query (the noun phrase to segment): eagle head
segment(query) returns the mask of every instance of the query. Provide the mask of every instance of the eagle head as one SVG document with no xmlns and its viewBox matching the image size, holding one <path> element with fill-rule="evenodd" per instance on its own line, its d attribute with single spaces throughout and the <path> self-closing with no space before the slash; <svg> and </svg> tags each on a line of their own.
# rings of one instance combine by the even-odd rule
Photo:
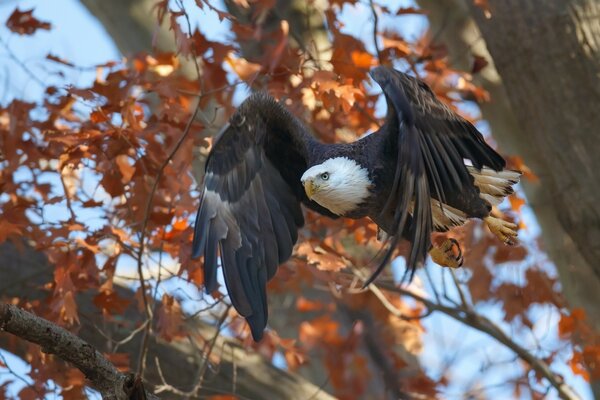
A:
<svg viewBox="0 0 600 400">
<path fill-rule="evenodd" d="M 372 184 L 369 178 L 369 174 L 367 169 L 360 166 L 356 161 L 346 157 L 335 157 L 327 160 L 306 170 L 302 176 L 301 181 L 308 197 L 337 215 L 344 215 L 354 210 L 369 197 L 370 192 L 369 190 Z"/>
</svg>

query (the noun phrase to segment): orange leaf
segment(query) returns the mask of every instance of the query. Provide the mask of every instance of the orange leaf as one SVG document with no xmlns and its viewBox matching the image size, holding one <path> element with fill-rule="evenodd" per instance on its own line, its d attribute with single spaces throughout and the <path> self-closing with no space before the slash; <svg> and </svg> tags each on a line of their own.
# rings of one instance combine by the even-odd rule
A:
<svg viewBox="0 0 600 400">
<path fill-rule="evenodd" d="M 512 195 L 508 197 L 511 205 L 511 208 L 516 212 L 520 212 L 521 207 L 525 204 L 525 199 L 519 197 L 515 194 Z"/>
<path fill-rule="evenodd" d="M 367 69 L 371 67 L 374 63 L 374 57 L 370 54 L 368 52 L 358 51 L 352 51 L 351 56 L 351 58 L 354 64 L 359 68 L 363 68 Z"/>
<path fill-rule="evenodd" d="M 568 338 L 574 331 L 578 322 L 584 321 L 586 317 L 585 312 L 582 308 L 575 308 L 571 310 L 571 315 L 562 315 L 558 325 L 559 336 L 563 338 Z"/>
<path fill-rule="evenodd" d="M 338 271 L 346 267 L 346 263 L 342 258 L 332 254 L 320 247 L 313 248 L 309 243 L 306 242 L 299 245 L 296 251 L 299 255 L 306 257 L 308 263 L 322 270 L 329 271 Z"/>
<path fill-rule="evenodd" d="M 341 337 L 338 331 L 339 329 L 339 323 L 331 319 L 330 315 L 324 315 L 309 321 L 303 322 L 300 326 L 299 336 L 300 341 L 309 345 L 321 342 L 324 343 L 335 344 L 341 342 Z"/>
<path fill-rule="evenodd" d="M 241 57 L 237 58 L 231 53 L 225 57 L 225 61 L 229 64 L 235 73 L 244 81 L 254 79 L 258 74 L 262 68 L 261 65 L 247 61 L 246 59 Z"/>
<path fill-rule="evenodd" d="M 162 298 L 161 305 L 157 312 L 157 331 L 161 337 L 168 341 L 172 340 L 183 335 L 182 327 L 183 319 L 183 315 L 178 301 L 174 297 L 164 294 Z"/>
<path fill-rule="evenodd" d="M 571 369 L 574 374 L 582 376 L 588 383 L 590 379 L 589 374 L 587 370 L 584 362 L 584 358 L 582 353 L 575 351 L 570 361 L 569 360 L 569 365 Z"/>
<path fill-rule="evenodd" d="M 130 304 L 132 302 L 125 298 L 120 297 L 116 292 L 112 291 L 103 291 L 94 297 L 93 302 L 98 308 L 103 310 L 113 315 L 122 315 Z"/>
<path fill-rule="evenodd" d="M 130 158 L 126 155 L 122 154 L 117 156 L 115 160 L 118 167 L 122 175 L 121 183 L 125 184 L 129 183 L 135 171 L 135 166 L 130 163 Z"/>
<path fill-rule="evenodd" d="M 309 312 L 322 310 L 324 306 L 322 302 L 309 300 L 303 297 L 298 297 L 297 301 L 296 302 L 296 307 L 299 312 Z"/>
<path fill-rule="evenodd" d="M 409 45 L 403 40 L 399 38 L 394 38 L 394 39 L 386 37 L 387 36 L 382 36 L 382 39 L 384 48 L 391 48 L 396 51 L 397 55 L 402 56 L 410 54 L 411 52 Z"/>
<path fill-rule="evenodd" d="M 597 380 L 600 379 L 600 345 L 593 346 L 589 345 L 583 347 L 583 358 L 587 367 L 587 369 L 590 373 L 593 380 Z"/>
<path fill-rule="evenodd" d="M 90 121 L 94 123 L 100 123 L 108 121 L 108 116 L 100 109 L 91 112 L 90 117 Z"/>
<path fill-rule="evenodd" d="M 175 221 L 172 226 L 174 231 L 175 230 L 180 231 L 184 231 L 188 226 L 189 225 L 187 219 L 183 218 Z"/>
<path fill-rule="evenodd" d="M 73 291 L 68 291 L 70 292 L 65 293 L 62 302 L 62 307 L 60 311 L 61 319 L 71 324 L 75 322 L 79 323 L 77 308 L 77 305 L 74 298 Z"/>
</svg>

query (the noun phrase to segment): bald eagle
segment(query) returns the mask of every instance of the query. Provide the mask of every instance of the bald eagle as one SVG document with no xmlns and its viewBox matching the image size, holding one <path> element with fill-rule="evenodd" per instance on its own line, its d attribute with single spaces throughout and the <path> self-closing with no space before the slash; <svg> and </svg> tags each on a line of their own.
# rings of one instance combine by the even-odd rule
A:
<svg viewBox="0 0 600 400">
<path fill-rule="evenodd" d="M 371 282 L 391 258 L 397 244 L 403 237 L 412 244 L 407 259 L 407 270 L 410 278 L 418 265 L 424 262 L 429 251 L 436 262 L 451 267 L 460 267 L 461 259 L 453 254 L 451 241 L 432 249 L 430 234 L 434 231 L 444 231 L 463 224 L 469 218 L 481 218 L 504 243 L 512 244 L 517 236 L 516 225 L 490 216 L 491 208 L 512 192 L 521 173 L 505 169 L 505 160 L 485 142 L 480 132 L 470 123 L 441 102 L 424 82 L 388 67 L 380 66 L 371 71 L 372 78 L 380 85 L 387 100 L 388 110 L 385 121 L 379 130 L 352 143 L 324 144 L 316 140 L 302 123 L 271 97 L 263 93 L 252 94 L 237 110 L 215 140 L 206 162 L 203 193 L 195 224 L 192 257 L 204 256 L 205 289 L 209 293 L 216 289 L 218 259 L 219 255 L 226 285 L 233 306 L 249 323 L 254 340 L 260 340 L 267 322 L 266 284 L 275 274 L 278 266 L 290 257 L 297 238 L 297 231 L 304 223 L 301 205 L 330 218 L 371 218 L 387 237 L 387 247 L 376 271 L 367 283 Z"/>
</svg>

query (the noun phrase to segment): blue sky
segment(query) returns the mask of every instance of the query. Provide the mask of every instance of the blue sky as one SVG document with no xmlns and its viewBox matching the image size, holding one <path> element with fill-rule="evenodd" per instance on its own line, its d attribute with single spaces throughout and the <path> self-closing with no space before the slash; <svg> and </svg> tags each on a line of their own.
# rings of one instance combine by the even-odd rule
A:
<svg viewBox="0 0 600 400">
<path fill-rule="evenodd" d="M 2 0 L 0 4 L 0 21 L 5 21 L 17 6 L 21 9 L 35 8 L 35 15 L 41 19 L 50 21 L 54 28 L 50 31 L 39 31 L 34 37 L 19 37 L 10 33 L 2 24 L 0 34 L 3 44 L 0 44 L 0 103 L 5 104 L 14 98 L 36 101 L 43 95 L 43 87 L 38 82 L 63 84 L 68 81 L 75 86 L 90 84 L 95 76 L 95 71 L 79 71 L 55 65 L 49 66 L 45 59 L 48 53 L 62 57 L 80 66 L 91 66 L 122 58 L 101 24 L 77 0 Z M 455 354 L 457 367 L 452 370 L 461 372 L 454 377 L 452 386 L 448 389 L 448 398 L 460 398 L 460 386 L 477 376 L 480 363 L 488 357 L 495 357 L 501 360 L 511 360 L 511 353 L 484 336 L 445 317 L 433 315 L 423 321 L 426 331 L 424 352 L 420 358 L 425 369 L 441 370 L 448 357 Z M 360 3 L 355 7 L 346 6 L 341 17 L 346 23 L 345 31 L 365 40 L 368 49 L 373 49 L 372 36 L 371 12 L 367 5 Z M 426 27 L 426 19 L 422 16 L 381 18 L 380 27 L 398 29 L 409 39 L 417 37 Z M 231 36 L 228 23 L 218 21 L 214 13 L 195 12 L 193 17 L 200 25 L 202 30 L 210 39 L 217 40 Z M 556 342 L 553 326 L 557 323 L 558 314 L 539 309 L 540 318 L 535 330 L 540 336 L 549 335 L 544 338 L 545 343 Z M 501 383 L 515 372 L 515 364 L 508 362 L 495 368 L 494 373 L 482 378 L 482 384 L 490 385 Z M 574 377 L 566 366 L 557 368 L 586 399 L 592 398 L 585 382 L 579 377 Z M 530 209 L 525 208 L 525 217 L 529 230 L 523 233 L 524 242 L 534 242 L 539 230 Z M 478 309 L 489 317 L 500 321 L 503 317 L 498 307 L 489 305 Z M 11 366 L 21 374 L 27 370 L 26 365 L 3 351 Z M 3 46 L 8 46 L 15 56 L 25 64 L 33 78 L 9 57 Z M 431 268 L 436 285 L 441 282 L 441 268 Z M 522 341 L 528 346 L 535 346 L 534 337 L 522 337 Z M 378 2 L 394 8 L 398 2 L 389 0 Z M 492 395 L 503 397 L 509 394 L 501 391 L 491 391 Z M 184 0 L 190 10 L 194 9 L 194 0 Z M 0 368 L 0 382 L 7 373 Z M 510 332 L 511 326 L 502 323 L 503 328 Z M 411 5 L 411 1 L 402 1 L 407 6 Z M 510 276 L 511 268 L 505 268 Z M 57 73 L 64 73 L 64 78 Z M 64 211 L 54 210 L 59 214 Z"/>
</svg>

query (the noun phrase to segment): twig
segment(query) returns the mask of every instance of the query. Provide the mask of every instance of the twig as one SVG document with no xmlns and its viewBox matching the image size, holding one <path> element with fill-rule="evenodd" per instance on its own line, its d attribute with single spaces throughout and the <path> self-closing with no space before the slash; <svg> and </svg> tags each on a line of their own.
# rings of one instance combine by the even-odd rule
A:
<svg viewBox="0 0 600 400">
<path fill-rule="evenodd" d="M 375 48 L 380 65 L 381 64 L 383 60 L 382 53 L 378 43 L 377 37 L 378 31 L 378 17 L 373 0 L 369 0 L 369 4 L 372 12 L 373 18 L 373 39 Z"/>
<path fill-rule="evenodd" d="M 208 343 L 208 349 L 205 355 L 203 355 L 204 361 L 198 375 L 198 381 L 190 391 L 183 391 L 172 386 L 171 384 L 167 383 L 159 363 L 158 359 L 155 359 L 157 369 L 162 382 L 156 389 L 156 393 L 160 393 L 166 391 L 176 394 L 185 398 L 193 398 L 197 397 L 200 390 L 203 387 L 204 377 L 208 368 L 209 360 L 218 338 L 221 332 L 221 328 L 227 317 L 232 306 L 228 304 L 218 321 L 214 334 Z"/>
<path fill-rule="evenodd" d="M 32 384 L 26 379 L 11 368 L 8 362 L 2 353 L 0 353 L 0 360 L 4 365 L 3 369 L 4 368 L 6 368 L 10 374 L 30 388 L 34 391 L 41 397 L 44 395 L 40 392 L 36 386 Z"/>
<path fill-rule="evenodd" d="M 438 303 L 433 302 L 409 290 L 387 283 L 381 282 L 377 285 L 384 290 L 397 293 L 408 296 L 422 303 L 432 311 L 438 311 L 456 320 L 492 337 L 515 353 L 520 358 L 528 364 L 537 372 L 546 379 L 557 391 L 561 398 L 571 400 L 580 400 L 579 396 L 571 387 L 566 384 L 560 376 L 552 372 L 548 364 L 535 356 L 515 342 L 500 328 L 493 322 L 487 318 L 465 307 L 454 308 Z"/>
<path fill-rule="evenodd" d="M 204 380 L 204 377 L 208 368 L 210 356 L 213 350 L 220 333 L 221 328 L 225 321 L 228 315 L 232 305 L 228 305 L 223 312 L 217 324 L 217 328 L 210 342 L 209 343 L 209 347 L 205 355 L 205 361 L 201 369 L 198 382 L 194 389 L 194 395 L 201 388 Z"/>
<path fill-rule="evenodd" d="M 168 164 L 172 159 L 183 143 L 189 133 L 194 121 L 200 110 L 200 100 L 198 100 L 193 112 L 179 139 L 169 155 L 163 162 L 159 168 L 158 173 L 150 192 L 146 205 L 141 232 L 140 241 L 137 257 L 137 270 L 141 287 L 146 317 L 151 320 L 152 318 L 152 313 L 150 309 L 146 291 L 146 285 L 143 270 L 142 260 L 145 248 L 145 243 L 146 231 L 152 206 L 154 196 L 165 169 Z M 139 357 L 137 371 L 138 375 L 143 376 L 145 356 L 148 343 L 147 338 L 152 324 L 148 324 L 145 330 Z"/>
<path fill-rule="evenodd" d="M 0 35 L 0 42 L 8 54 L 11 59 L 22 68 L 25 73 L 34 81 L 43 88 L 47 88 L 47 84 L 33 73 L 27 66 L 24 62 L 17 58 L 8 45 Z"/>
</svg>

